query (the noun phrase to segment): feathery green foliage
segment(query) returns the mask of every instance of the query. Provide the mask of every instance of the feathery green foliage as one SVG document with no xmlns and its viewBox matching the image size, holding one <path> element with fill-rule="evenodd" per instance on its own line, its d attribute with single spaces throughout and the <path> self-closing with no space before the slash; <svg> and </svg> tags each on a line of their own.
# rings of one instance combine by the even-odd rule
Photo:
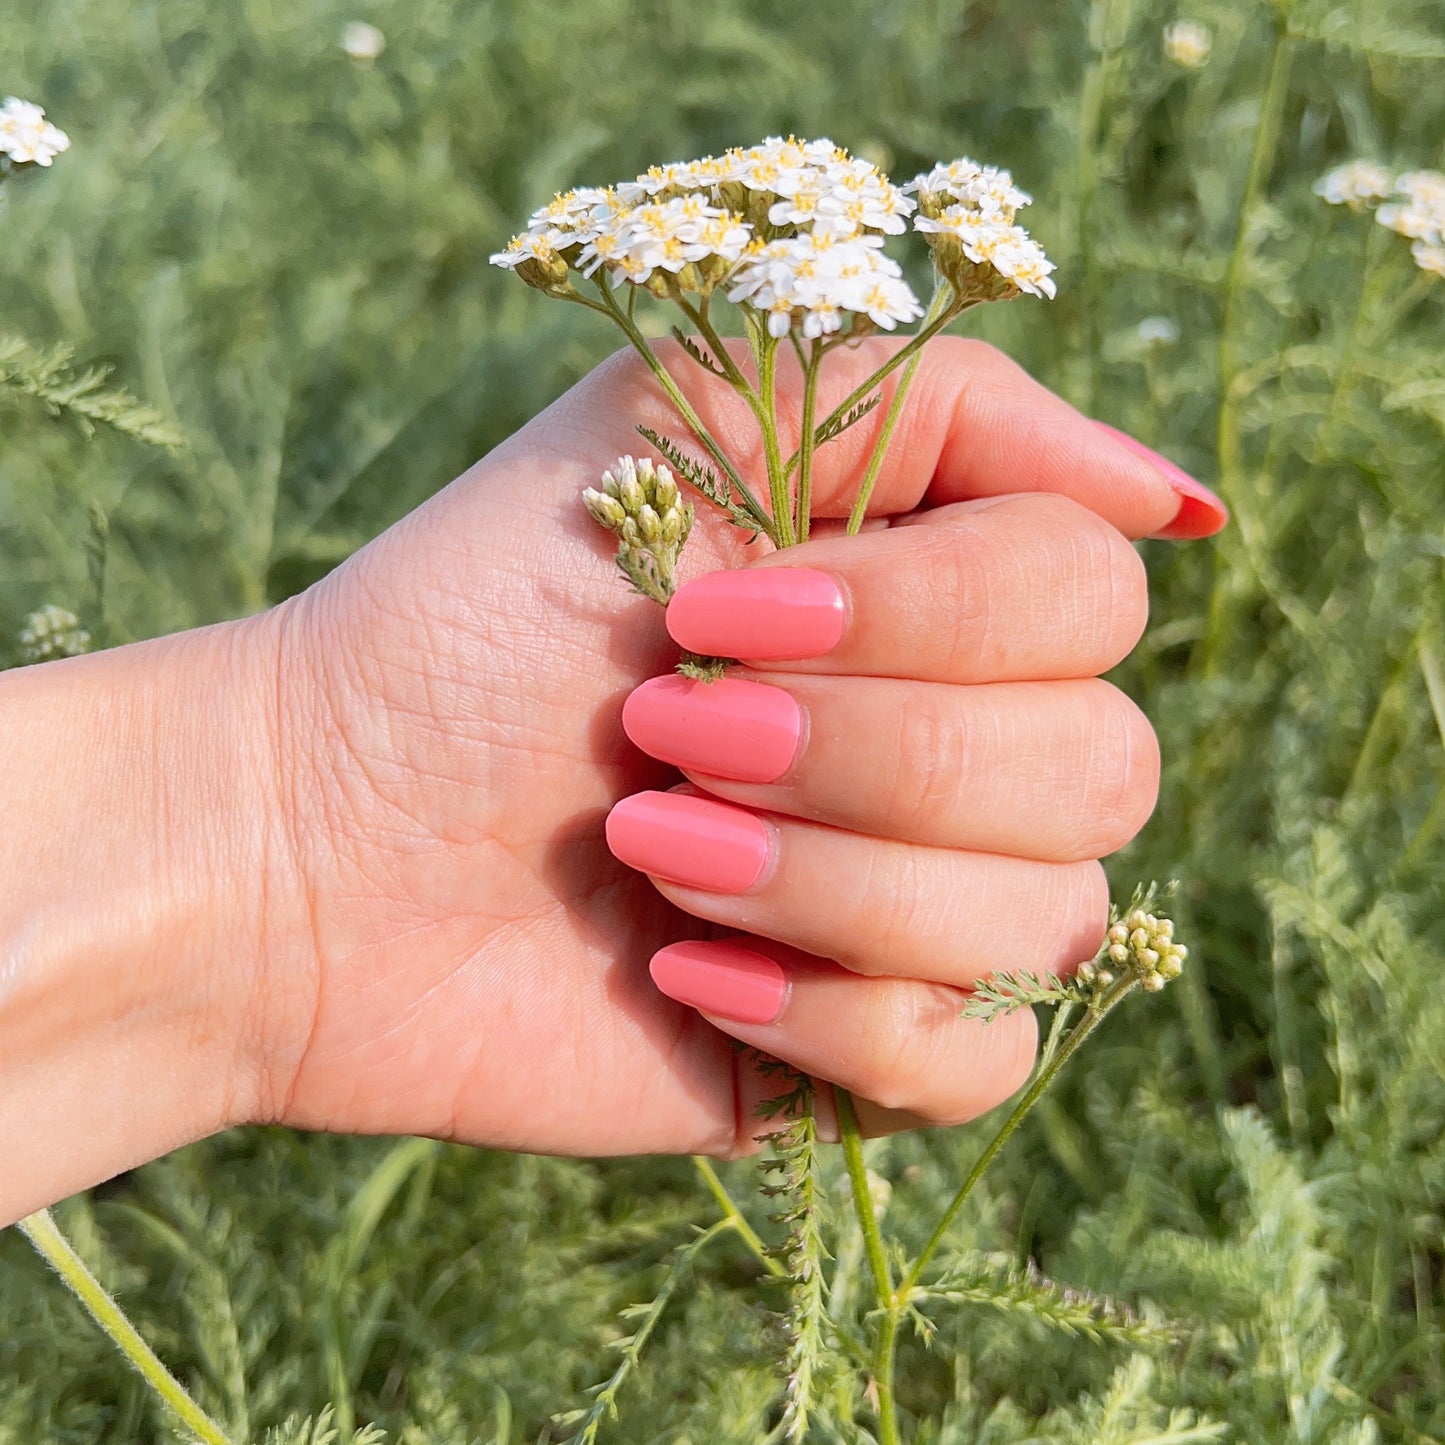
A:
<svg viewBox="0 0 1445 1445">
<path fill-rule="evenodd" d="M 1160 0 L 895 0 L 507 4 L 381 0 L 358 6 L 390 42 L 370 68 L 340 54 L 341 3 L 202 5 L 193 0 L 34 0 L 0 26 L 2 89 L 41 100 L 75 143 L 51 174 L 17 177 L 1 204 L 0 331 L 64 342 L 182 430 L 189 446 L 171 453 L 54 421 L 33 397 L 5 400 L 0 423 L 0 642 L 47 602 L 74 610 L 97 637 L 97 515 L 104 523 L 106 642 L 254 611 L 308 584 L 518 426 L 599 358 L 610 339 L 568 309 L 538 305 L 484 264 L 521 215 L 556 189 L 789 129 L 829 135 L 906 173 L 937 156 L 976 151 L 1010 165 L 1035 199 L 1034 229 L 1060 267 L 1057 304 L 982 310 L 969 324 L 1083 409 L 1130 430 L 1224 492 L 1235 524 L 1207 546 L 1146 545 L 1155 623 L 1117 678 L 1158 725 L 1165 773 L 1156 819 L 1109 871 L 1184 879 L 1175 910 L 1194 955 L 1177 985 L 1104 1025 L 973 1192 L 928 1275 L 961 1296 L 930 1303 L 931 1337 L 902 1333 L 897 1381 L 906 1438 L 931 1445 L 1238 1440 L 1413 1442 L 1445 1439 L 1445 764 L 1445 301 L 1396 236 L 1310 193 L 1315 176 L 1355 154 L 1409 169 L 1445 163 L 1445 21 L 1435 0 L 1202 0 L 1189 11 L 1215 31 L 1210 64 L 1187 74 L 1162 57 Z M 657 1296 L 658 1258 L 715 1207 L 686 1161 L 557 1161 L 262 1130 L 201 1143 L 56 1211 L 80 1252 L 201 1405 L 235 1434 L 293 1442 L 378 1425 L 403 1445 L 520 1445 L 596 1379 L 620 1309 Z M 598 1440 L 746 1445 L 780 1437 L 786 1400 L 760 1263 L 726 1230 L 673 1293 Z M 0 1237 L 0 1443 L 129 1445 L 171 1438 L 160 1410 L 14 1233 Z M 869 1145 L 869 1167 L 892 1184 L 885 1229 L 911 1253 L 920 1247 L 997 1121 Z M 1030 1260 L 1051 1280 L 1184 1332 L 1172 1349 L 1044 1327 L 1074 1307 L 1031 1290 Z M 827 1299 L 848 1356 L 874 1302 L 857 1225 L 839 1219 Z M 824 1381 L 810 1439 L 868 1440 L 871 1405 L 851 1370 Z M 764 1239 L 778 1240 L 744 1163 L 720 1171 Z M 987 1305 L 962 1297 L 991 1261 Z M 832 1191 L 841 1166 L 826 1147 L 817 1161 Z"/>
</svg>

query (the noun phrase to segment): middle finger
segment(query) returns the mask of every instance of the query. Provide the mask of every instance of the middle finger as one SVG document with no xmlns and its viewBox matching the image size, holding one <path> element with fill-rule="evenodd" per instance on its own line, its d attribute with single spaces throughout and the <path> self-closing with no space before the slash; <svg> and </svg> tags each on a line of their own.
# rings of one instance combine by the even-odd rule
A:
<svg viewBox="0 0 1445 1445">
<path fill-rule="evenodd" d="M 761 674 L 738 670 L 711 684 L 673 676 L 652 679 L 635 690 L 624 704 L 623 725 L 631 741 L 653 757 L 678 767 L 699 787 L 729 801 L 886 838 L 1061 862 L 1097 858 L 1122 847 L 1148 819 L 1158 791 L 1159 753 L 1152 729 L 1137 707 L 1115 688 L 1099 679 L 962 686 L 878 678 Z"/>
</svg>

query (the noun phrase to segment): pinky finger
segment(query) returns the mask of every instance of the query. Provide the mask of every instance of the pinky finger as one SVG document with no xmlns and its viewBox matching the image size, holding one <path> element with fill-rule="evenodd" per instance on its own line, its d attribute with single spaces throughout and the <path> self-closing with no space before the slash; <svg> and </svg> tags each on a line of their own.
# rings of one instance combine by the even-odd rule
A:
<svg viewBox="0 0 1445 1445">
<path fill-rule="evenodd" d="M 860 1099 L 860 1120 L 869 1134 L 922 1125 L 961 1124 L 1006 1100 L 1027 1081 L 1037 1047 L 1037 1026 L 1027 1009 L 986 1022 L 961 1016 L 968 995 L 955 988 L 921 981 L 859 976 L 832 962 L 774 942 L 745 935 L 726 940 L 681 942 L 662 949 L 651 961 L 652 978 L 663 993 L 698 1010 L 723 1032 L 812 1076 L 846 1089 Z"/>
</svg>

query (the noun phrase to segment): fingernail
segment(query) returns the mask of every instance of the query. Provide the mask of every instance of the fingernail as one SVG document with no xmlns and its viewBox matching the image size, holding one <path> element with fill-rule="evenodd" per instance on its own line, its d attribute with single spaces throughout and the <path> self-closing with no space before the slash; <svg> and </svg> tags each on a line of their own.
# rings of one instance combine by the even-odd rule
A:
<svg viewBox="0 0 1445 1445">
<path fill-rule="evenodd" d="M 1131 436 L 1105 423 L 1096 421 L 1097 425 L 1129 449 L 1156 467 L 1163 475 L 1180 500 L 1179 510 L 1172 521 L 1153 535 L 1161 539 L 1192 540 L 1207 537 L 1219 532 L 1228 522 L 1229 514 L 1224 502 L 1214 493 L 1186 473 L 1174 463 Z"/>
<path fill-rule="evenodd" d="M 667 606 L 666 623 L 670 635 L 680 646 L 699 653 L 753 660 L 805 659 L 825 655 L 841 641 L 846 620 L 844 598 L 838 583 L 828 574 L 810 567 L 776 567 L 716 571 L 682 585 Z"/>
<path fill-rule="evenodd" d="M 728 942 L 683 941 L 663 948 L 651 958 L 650 974 L 661 993 L 702 1012 L 740 1023 L 765 1024 L 774 1022 L 781 1013 L 787 996 L 787 981 L 783 970 L 772 958 Z"/>
<path fill-rule="evenodd" d="M 682 885 L 722 893 L 743 892 L 761 879 L 771 855 L 772 835 L 763 820 L 747 810 L 708 799 L 683 794 L 649 791 L 625 798 L 613 807 L 605 824 L 608 846 L 615 857 L 628 866 Z"/>
<path fill-rule="evenodd" d="M 730 677 L 707 683 L 673 675 L 648 680 L 630 694 L 623 706 L 622 723 L 629 740 L 652 757 L 678 767 L 741 782 L 772 783 L 788 771 L 797 752 L 802 730 L 802 712 L 792 696 L 780 688 Z"/>
</svg>

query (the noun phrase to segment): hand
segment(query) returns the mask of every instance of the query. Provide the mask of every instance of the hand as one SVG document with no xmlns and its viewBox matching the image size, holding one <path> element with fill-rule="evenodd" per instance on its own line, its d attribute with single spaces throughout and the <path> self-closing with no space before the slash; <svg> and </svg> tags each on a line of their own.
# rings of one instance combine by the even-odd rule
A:
<svg viewBox="0 0 1445 1445">
<path fill-rule="evenodd" d="M 1151 809 L 1157 767 L 1152 733 L 1130 703 L 1091 676 L 1125 655 L 1145 621 L 1143 571 L 1125 536 L 1205 534 L 1223 517 L 1206 492 L 1080 416 L 986 346 L 952 339 L 931 344 L 876 490 L 871 532 L 827 536 L 771 558 L 702 508 L 683 566 L 694 579 L 669 614 L 683 641 L 746 656 L 779 631 L 773 615 L 749 636 L 742 603 L 707 606 L 708 588 L 806 583 L 835 590 L 830 625 L 700 691 L 691 723 L 668 712 L 675 647 L 657 606 L 628 593 L 578 495 L 620 454 L 638 449 L 637 422 L 679 432 L 650 375 L 629 355 L 614 357 L 466 475 L 306 594 L 259 618 L 0 675 L 0 794 L 8 829 L 0 860 L 1 1222 L 228 1124 L 269 1120 L 340 1131 L 426 1133 L 498 1146 L 581 1153 L 750 1150 L 766 1089 L 729 1034 L 858 1093 L 866 1129 L 965 1119 L 1002 1099 L 1023 1080 L 1035 1043 L 1028 1014 L 985 1027 L 959 1018 L 960 988 L 992 966 L 1063 968 L 1092 952 L 1105 912 L 1097 856 L 1125 842 Z M 872 418 L 823 448 L 814 478 L 818 515 L 845 516 L 872 443 Z M 668 359 L 710 428 L 756 477 L 742 403 L 675 352 Z M 744 751 L 732 729 L 696 725 L 741 697 L 771 725 Z M 839 396 L 877 364 L 881 340 L 842 355 L 825 388 Z M 647 976 L 653 954 L 743 930 L 741 1012 L 738 952 L 664 953 Z"/>
<path fill-rule="evenodd" d="M 751 1108 L 766 1089 L 728 1033 L 859 1094 L 867 1129 L 964 1120 L 1003 1100 L 1027 1076 L 1036 1040 L 1028 1013 L 986 1026 L 960 1019 L 961 988 L 993 966 L 1063 969 L 1094 952 L 1107 905 L 1097 857 L 1123 844 L 1150 814 L 1158 759 L 1150 726 L 1124 696 L 1094 677 L 1127 654 L 1145 623 L 1144 569 L 1126 539 L 1166 528 L 1182 509 L 1165 476 L 981 344 L 951 340 L 931 346 L 872 503 L 879 529 L 858 538 L 824 537 L 769 558 L 701 506 L 685 573 L 746 566 L 751 585 L 813 569 L 840 599 L 842 635 L 814 659 L 755 663 L 711 688 L 693 684 L 692 720 L 681 717 L 662 611 L 628 593 L 610 561 L 611 539 L 587 518 L 578 496 L 618 454 L 638 450 L 637 422 L 681 432 L 645 370 L 627 354 L 612 359 L 452 486 L 304 596 L 259 623 L 281 659 L 277 761 L 291 893 L 248 1036 L 260 1041 L 248 1116 L 331 1130 L 423 1133 L 506 1147 L 585 1153 L 749 1150 L 759 1128 Z M 658 978 L 710 1016 L 660 994 L 647 962 L 663 946 L 738 930 L 773 941 L 747 963 L 775 1018 L 728 1021 L 725 955 L 664 956 Z M 820 516 L 845 516 L 873 438 L 865 421 L 822 450 L 815 489 Z M 741 402 L 678 355 L 669 363 L 712 429 L 736 455 L 753 428 Z M 767 629 L 700 625 L 686 589 L 672 611 L 693 616 L 691 645 L 756 658 Z M 829 380 L 839 394 L 876 364 L 883 342 L 865 344 Z M 656 876 L 656 885 L 608 854 L 603 822 L 617 800 L 641 793 L 612 822 L 617 851 Z M 664 790 L 678 780 L 670 761 L 727 808 Z M 719 720 L 736 703 L 756 716 L 752 742 Z"/>
</svg>

